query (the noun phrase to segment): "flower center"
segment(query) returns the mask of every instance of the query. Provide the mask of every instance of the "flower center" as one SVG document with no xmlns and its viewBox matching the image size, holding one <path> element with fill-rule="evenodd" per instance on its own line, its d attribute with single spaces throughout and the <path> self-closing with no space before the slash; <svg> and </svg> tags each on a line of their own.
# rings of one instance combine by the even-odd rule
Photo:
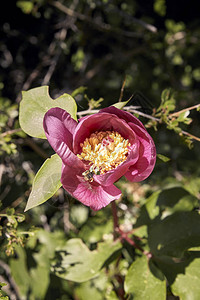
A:
<svg viewBox="0 0 200 300">
<path fill-rule="evenodd" d="M 127 155 L 129 150 L 130 144 L 128 139 L 124 139 L 118 132 L 112 131 L 102 131 L 98 132 L 93 132 L 88 139 L 87 137 L 84 142 L 80 144 L 82 150 L 81 154 L 77 154 L 78 158 L 85 161 L 88 161 L 91 166 L 90 169 L 83 173 L 83 176 L 86 176 L 86 180 L 93 181 L 92 176 L 95 174 L 102 174 L 117 167 L 127 159 Z"/>
</svg>

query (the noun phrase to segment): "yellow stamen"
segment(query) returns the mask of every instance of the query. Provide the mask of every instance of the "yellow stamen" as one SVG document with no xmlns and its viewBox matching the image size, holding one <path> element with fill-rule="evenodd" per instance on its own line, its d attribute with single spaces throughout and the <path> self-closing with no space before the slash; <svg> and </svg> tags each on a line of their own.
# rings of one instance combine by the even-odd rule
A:
<svg viewBox="0 0 200 300">
<path fill-rule="evenodd" d="M 95 132 L 91 134 L 89 138 L 86 138 L 84 142 L 80 144 L 82 150 L 81 154 L 77 154 L 78 158 L 85 161 L 88 161 L 91 166 L 89 171 L 95 174 L 102 174 L 117 167 L 127 159 L 128 149 L 130 146 L 129 140 L 122 137 L 118 132 L 112 131 L 101 131 L 99 132 Z"/>
</svg>

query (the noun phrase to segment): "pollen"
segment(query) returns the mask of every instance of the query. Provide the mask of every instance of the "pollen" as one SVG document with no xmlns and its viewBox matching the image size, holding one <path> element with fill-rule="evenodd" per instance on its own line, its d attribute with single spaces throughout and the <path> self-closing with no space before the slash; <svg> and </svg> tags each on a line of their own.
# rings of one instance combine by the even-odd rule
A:
<svg viewBox="0 0 200 300">
<path fill-rule="evenodd" d="M 114 131 L 102 131 L 98 132 L 93 132 L 88 139 L 87 137 L 84 142 L 80 144 L 82 151 L 80 154 L 77 154 L 78 158 L 88 162 L 90 166 L 90 171 L 94 174 L 103 174 L 117 167 L 125 161 L 126 161 L 130 145 L 129 140 L 122 137 L 118 132 Z"/>
</svg>

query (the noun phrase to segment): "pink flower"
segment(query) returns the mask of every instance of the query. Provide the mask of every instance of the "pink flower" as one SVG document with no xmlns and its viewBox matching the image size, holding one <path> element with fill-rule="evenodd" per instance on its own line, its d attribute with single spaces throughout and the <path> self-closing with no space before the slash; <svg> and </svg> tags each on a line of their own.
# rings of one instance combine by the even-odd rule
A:
<svg viewBox="0 0 200 300">
<path fill-rule="evenodd" d="M 44 128 L 46 136 L 50 144 L 55 151 L 61 158 L 63 163 L 61 181 L 66 191 L 85 205 L 89 206 L 94 210 L 98 210 L 107 205 L 112 201 L 121 197 L 121 191 L 113 184 L 124 175 L 129 180 L 133 182 L 138 182 L 147 178 L 154 168 L 156 157 L 156 151 L 154 143 L 152 139 L 141 122 L 131 114 L 116 108 L 112 106 L 101 110 L 96 114 L 87 116 L 80 119 L 78 123 L 65 111 L 59 108 L 52 108 L 45 114 L 44 121 Z"/>
</svg>

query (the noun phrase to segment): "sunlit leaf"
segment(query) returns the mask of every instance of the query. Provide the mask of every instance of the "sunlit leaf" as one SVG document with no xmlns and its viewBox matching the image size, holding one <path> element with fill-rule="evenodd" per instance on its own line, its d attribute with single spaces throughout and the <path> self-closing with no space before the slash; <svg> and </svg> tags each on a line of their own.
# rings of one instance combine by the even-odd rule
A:
<svg viewBox="0 0 200 300">
<path fill-rule="evenodd" d="M 130 101 L 128 100 L 126 101 L 118 102 L 112 105 L 113 106 L 119 109 L 121 109 Z"/>
<path fill-rule="evenodd" d="M 185 253 L 184 257 L 177 259 L 168 256 L 164 256 L 154 257 L 157 266 L 161 269 L 163 273 L 166 277 L 169 284 L 174 295 L 180 297 L 181 300 L 189 300 L 187 299 L 197 300 L 199 299 L 200 291 L 200 250 L 195 250 L 197 251 L 192 251 Z"/>
<path fill-rule="evenodd" d="M 178 274 L 172 286 L 172 291 L 175 296 L 179 296 L 181 300 L 186 300 L 190 299 L 195 300 L 199 300 L 200 290 L 200 257 L 197 257 L 188 264 L 185 268 L 184 273 L 182 273 Z"/>
<path fill-rule="evenodd" d="M 60 181 L 61 176 L 61 172 L 62 162 L 60 158 L 57 154 L 54 154 L 44 162 L 44 163 L 37 173 L 34 179 L 31 193 L 28 199 L 28 201 L 25 210 L 26 211 L 43 203 L 53 196 L 55 193 L 61 186 L 62 185 Z"/>
<path fill-rule="evenodd" d="M 102 300 L 109 299 L 106 297 L 105 299 L 105 291 L 108 284 L 108 279 L 105 273 L 105 272 L 102 271 L 98 277 L 88 281 L 81 284 L 76 288 L 75 292 L 78 297 L 78 299 L 83 300 L 95 299 L 96 300 Z"/>
<path fill-rule="evenodd" d="M 161 154 L 157 154 L 157 156 L 161 161 L 166 162 L 170 161 L 170 157 L 169 159 L 168 157 Z"/>
<path fill-rule="evenodd" d="M 33 257 L 35 261 L 36 265 L 33 269 L 32 267 L 30 271 L 31 284 L 32 292 L 34 295 L 36 299 L 44 299 L 49 283 L 50 278 L 50 263 L 49 259 L 47 255 L 47 250 L 45 246 L 43 246 L 38 253 L 33 254 Z"/>
<path fill-rule="evenodd" d="M 148 300 L 154 299 L 155 300 L 166 300 L 166 285 L 163 274 L 151 263 L 151 269 L 148 263 L 148 259 L 146 256 L 142 256 L 133 263 L 129 269 L 125 279 L 125 292 L 132 295 L 134 300 L 139 300 L 143 299 Z"/>
<path fill-rule="evenodd" d="M 61 108 L 65 110 L 76 120 L 76 116 L 77 108 L 76 104 L 73 98 L 69 94 L 64 94 L 58 98 L 54 100 L 49 96 L 49 86 L 44 86 L 25 91 L 22 92 L 22 101 L 20 102 L 19 115 L 19 120 L 21 128 L 28 134 L 33 137 L 42 138 L 46 138 L 43 127 L 43 119 L 45 114 L 50 108 L 57 107 Z"/>
<path fill-rule="evenodd" d="M 93 278 L 97 276 L 101 268 L 107 259 L 115 252 L 121 248 L 120 242 L 109 242 L 99 243 L 97 250 L 90 251 L 87 247 L 82 241 L 81 239 L 71 239 L 66 242 L 65 246 L 57 249 L 57 256 L 53 265 L 52 264 L 52 269 L 53 273 L 59 277 L 69 280 L 77 282 L 83 282 Z"/>
</svg>

